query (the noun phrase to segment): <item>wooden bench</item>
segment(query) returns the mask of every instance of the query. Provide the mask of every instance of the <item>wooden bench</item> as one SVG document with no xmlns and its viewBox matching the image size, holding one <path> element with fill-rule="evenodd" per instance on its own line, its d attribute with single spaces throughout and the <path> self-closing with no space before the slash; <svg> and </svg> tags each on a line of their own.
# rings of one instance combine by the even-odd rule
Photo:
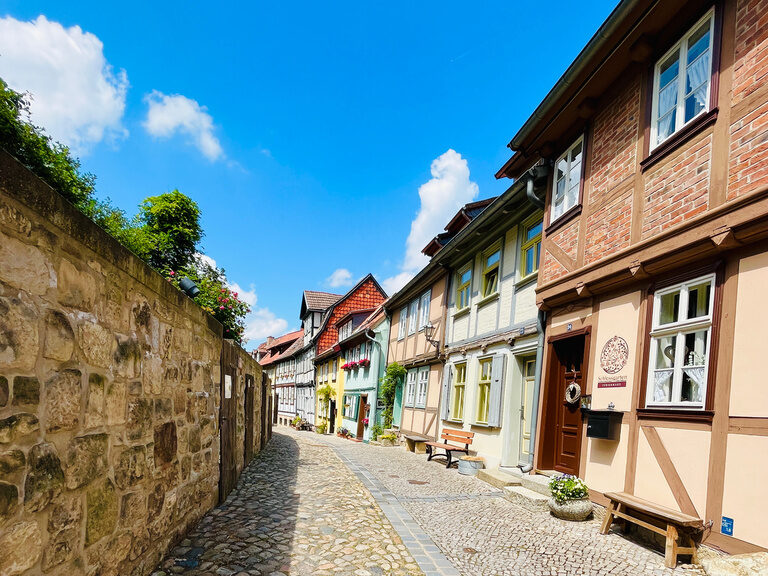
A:
<svg viewBox="0 0 768 576">
<path fill-rule="evenodd" d="M 457 452 L 468 453 L 474 434 L 473 432 L 468 432 L 460 430 L 448 429 L 444 429 L 441 435 L 443 442 L 425 442 L 427 452 L 428 456 L 427 461 L 431 460 L 434 456 L 443 454 L 436 454 L 435 449 L 443 449 L 447 458 L 446 468 L 450 467 L 452 463 L 452 452 Z M 464 443 L 463 447 L 459 445 L 449 443 L 449 441 L 459 443 Z"/>
<path fill-rule="evenodd" d="M 422 445 L 429 441 L 429 438 L 418 435 L 412 434 L 407 434 L 403 436 L 406 441 L 406 448 L 410 451 L 416 453 L 425 453 L 426 451 L 425 447 L 418 445 Z"/>
<path fill-rule="evenodd" d="M 696 543 L 694 539 L 705 527 L 702 519 L 644 500 L 633 495 L 621 492 L 604 494 L 610 501 L 601 529 L 601 534 L 607 534 L 614 518 L 617 517 L 645 528 L 666 537 L 665 554 L 665 566 L 669 568 L 676 568 L 678 554 L 692 554 L 692 562 L 696 563 Z M 659 521 L 662 525 L 666 525 L 666 529 L 633 516 L 632 511 Z M 680 546 L 682 541 L 687 541 L 688 546 Z"/>
</svg>

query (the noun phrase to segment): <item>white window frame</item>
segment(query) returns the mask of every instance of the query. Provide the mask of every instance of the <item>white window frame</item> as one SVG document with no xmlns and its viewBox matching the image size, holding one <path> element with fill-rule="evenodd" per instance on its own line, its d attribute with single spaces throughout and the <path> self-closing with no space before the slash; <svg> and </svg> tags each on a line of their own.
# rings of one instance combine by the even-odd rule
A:
<svg viewBox="0 0 768 576">
<path fill-rule="evenodd" d="M 650 137 L 650 152 L 655 149 L 700 115 L 708 113 L 710 108 L 713 60 L 714 24 L 714 10 L 712 8 L 682 36 L 680 40 L 657 61 L 654 67 L 654 74 Z M 685 120 L 685 95 L 688 61 L 687 63 L 688 40 L 695 33 L 708 18 L 710 22 L 709 37 L 709 72 L 707 76 L 707 92 L 705 100 L 706 104 L 704 108 L 689 120 Z M 658 141 L 658 104 L 660 88 L 660 67 L 674 52 L 678 52 L 678 86 L 675 125 L 672 131 L 664 140 Z"/>
<path fill-rule="evenodd" d="M 407 325 L 408 310 L 408 306 L 403 306 L 400 311 L 399 325 L 398 334 L 398 340 L 402 340 L 406 337 Z"/>
<path fill-rule="evenodd" d="M 351 336 L 352 332 L 352 321 L 351 319 L 348 321 L 339 328 L 339 341 L 343 340 Z"/>
<path fill-rule="evenodd" d="M 578 205 L 581 195 L 582 179 L 582 175 L 584 168 L 585 153 L 584 142 L 584 134 L 581 134 L 564 152 L 556 161 L 554 166 L 553 183 L 551 201 L 550 224 L 555 222 L 571 209 Z M 577 186 L 575 196 L 569 205 L 568 201 L 569 197 L 569 192 L 573 187 L 570 178 L 573 160 L 571 153 L 579 143 L 581 147 L 578 176 L 579 181 Z M 565 183 L 565 189 L 563 202 L 559 211 L 556 204 L 558 180 L 557 175 L 558 168 L 557 167 L 562 160 L 566 160 Z"/>
<path fill-rule="evenodd" d="M 421 330 L 429 323 L 430 301 L 431 299 L 431 289 L 421 295 L 419 302 L 419 310 L 418 319 L 419 317 L 418 329 Z"/>
<path fill-rule="evenodd" d="M 703 410 L 706 404 L 711 350 L 712 331 L 716 284 L 716 276 L 714 273 L 681 282 L 657 291 L 654 295 L 652 318 L 652 329 L 649 336 L 649 344 L 650 348 L 648 370 L 648 379 L 646 385 L 646 407 L 671 409 L 682 408 Z M 701 402 L 684 402 L 680 400 L 682 388 L 685 348 L 685 334 L 706 330 L 707 337 Z M 656 363 L 658 350 L 656 342 L 659 338 L 675 336 L 676 342 L 671 399 L 671 402 L 654 401 Z M 708 315 L 691 319 L 681 319 L 682 315 L 687 314 L 689 287 L 701 284 L 711 282 Z M 661 298 L 665 295 L 680 290 L 680 298 L 678 306 L 678 320 L 660 326 L 659 319 L 661 308 Z"/>
<path fill-rule="evenodd" d="M 415 396 L 417 376 L 417 369 L 412 369 L 407 371 L 406 378 L 405 390 L 404 399 L 404 405 L 407 407 L 413 407 L 415 403 Z"/>
<path fill-rule="evenodd" d="M 419 301 L 418 299 L 414 299 L 409 303 L 408 310 L 408 335 L 416 334 L 417 330 L 417 321 L 418 317 Z"/>
<path fill-rule="evenodd" d="M 426 406 L 427 395 L 429 383 L 430 368 L 428 367 L 423 367 L 418 370 L 417 383 L 416 388 L 415 401 L 414 405 L 418 408 L 425 408 Z"/>
</svg>

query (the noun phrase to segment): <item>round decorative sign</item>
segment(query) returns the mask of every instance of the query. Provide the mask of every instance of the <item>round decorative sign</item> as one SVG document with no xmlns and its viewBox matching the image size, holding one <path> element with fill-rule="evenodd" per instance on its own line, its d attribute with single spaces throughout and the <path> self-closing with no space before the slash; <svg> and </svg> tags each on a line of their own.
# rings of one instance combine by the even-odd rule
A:
<svg viewBox="0 0 768 576">
<path fill-rule="evenodd" d="M 600 361 L 602 369 L 609 374 L 616 374 L 624 368 L 627 362 L 629 355 L 629 348 L 626 340 L 618 336 L 614 336 L 606 342 L 601 352 Z"/>
</svg>

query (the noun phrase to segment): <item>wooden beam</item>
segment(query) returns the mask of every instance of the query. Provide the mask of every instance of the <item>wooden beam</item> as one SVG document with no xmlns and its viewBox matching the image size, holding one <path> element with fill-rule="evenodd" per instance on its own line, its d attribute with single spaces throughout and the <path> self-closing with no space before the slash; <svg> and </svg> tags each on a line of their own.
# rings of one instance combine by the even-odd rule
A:
<svg viewBox="0 0 768 576">
<path fill-rule="evenodd" d="M 661 439 L 656 428 L 648 426 L 641 426 L 642 430 L 660 467 L 680 509 L 683 513 L 698 517 L 700 516 L 695 507 Z"/>
</svg>

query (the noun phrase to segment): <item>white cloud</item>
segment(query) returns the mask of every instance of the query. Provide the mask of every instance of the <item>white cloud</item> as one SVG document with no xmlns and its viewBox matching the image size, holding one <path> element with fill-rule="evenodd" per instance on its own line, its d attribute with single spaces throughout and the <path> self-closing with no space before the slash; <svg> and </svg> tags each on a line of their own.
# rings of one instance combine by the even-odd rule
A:
<svg viewBox="0 0 768 576">
<path fill-rule="evenodd" d="M 167 95 L 156 90 L 145 97 L 148 107 L 147 117 L 144 124 L 145 129 L 152 135 L 159 138 L 169 138 L 178 133 L 186 135 L 205 157 L 212 161 L 219 159 L 224 155 L 220 142 L 214 134 L 214 127 L 213 120 L 206 107 L 202 106 L 196 101 L 179 94 Z"/>
<path fill-rule="evenodd" d="M 401 288 L 422 268 L 429 262 L 429 258 L 420 252 L 431 239 L 444 229 L 450 218 L 465 204 L 473 201 L 480 191 L 476 183 L 471 181 L 469 168 L 466 160 L 452 148 L 431 162 L 431 179 L 419 187 L 420 209 L 411 224 L 411 229 L 406 242 L 405 254 L 400 273 L 383 281 L 382 286 L 390 295 Z"/>
<path fill-rule="evenodd" d="M 250 314 L 246 318 L 246 329 L 244 335 L 245 340 L 258 342 L 264 340 L 269 336 L 279 336 L 287 332 L 288 322 L 284 319 L 278 317 L 267 308 L 254 308 Z"/>
<path fill-rule="evenodd" d="M 237 297 L 241 300 L 245 302 L 251 307 L 255 306 L 257 301 L 257 296 L 254 289 L 252 284 L 250 290 L 246 290 L 240 287 L 238 283 L 231 283 L 227 285 L 233 292 L 237 294 Z"/>
<path fill-rule="evenodd" d="M 382 287 L 389 296 L 394 294 L 403 287 L 413 278 L 414 274 L 409 272 L 404 272 L 385 279 L 381 282 Z"/>
<path fill-rule="evenodd" d="M 10 17 L 0 18 L 0 75 L 14 90 L 33 94 L 30 109 L 32 122 L 42 127 L 55 139 L 69 146 L 77 153 L 87 152 L 88 147 L 106 138 L 125 137 L 128 131 L 122 125 L 128 82 L 126 72 L 122 69 L 115 72 L 104 56 L 102 42 L 98 37 L 75 26 L 68 28 L 41 15 L 35 20 L 23 22 Z"/>
<path fill-rule="evenodd" d="M 339 268 L 334 271 L 326 280 L 327 284 L 331 287 L 335 288 L 345 286 L 351 286 L 353 283 L 353 277 L 351 272 L 347 269 L 343 268 Z"/>
</svg>

